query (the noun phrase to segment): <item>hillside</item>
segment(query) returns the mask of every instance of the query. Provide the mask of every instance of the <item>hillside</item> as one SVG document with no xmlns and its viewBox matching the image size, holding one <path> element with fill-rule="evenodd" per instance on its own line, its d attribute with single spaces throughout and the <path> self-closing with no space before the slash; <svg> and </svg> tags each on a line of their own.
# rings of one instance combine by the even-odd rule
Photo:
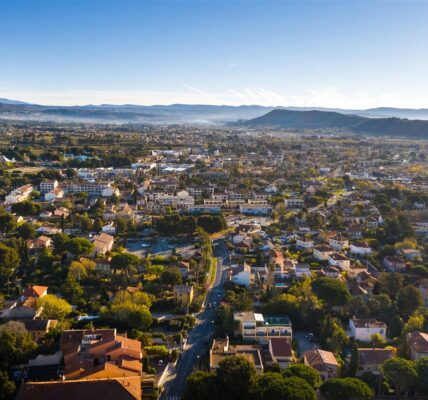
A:
<svg viewBox="0 0 428 400">
<path fill-rule="evenodd" d="M 244 125 L 253 127 L 258 126 L 276 126 L 288 129 L 305 130 L 338 130 L 350 133 L 354 133 L 397 136 L 428 139 L 428 121 L 420 120 L 413 120 L 394 118 L 368 118 L 355 115 L 347 115 L 336 112 L 312 110 L 310 111 L 293 111 L 289 110 L 275 109 L 262 116 L 246 121 Z"/>
</svg>

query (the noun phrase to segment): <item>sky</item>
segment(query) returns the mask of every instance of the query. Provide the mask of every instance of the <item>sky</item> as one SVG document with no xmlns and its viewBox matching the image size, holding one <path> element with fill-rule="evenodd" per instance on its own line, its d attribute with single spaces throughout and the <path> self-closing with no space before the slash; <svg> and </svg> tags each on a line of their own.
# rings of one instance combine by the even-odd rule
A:
<svg viewBox="0 0 428 400">
<path fill-rule="evenodd" d="M 304 106 L 354 108 L 365 108 L 381 106 L 428 108 L 428 1 L 362 1 L 340 0 L 332 1 L 240 0 L 216 1 L 196 0 L 192 1 L 72 0 L 0 0 L 0 97 L 50 105 L 121 104 L 256 104 L 275 106 Z"/>
</svg>

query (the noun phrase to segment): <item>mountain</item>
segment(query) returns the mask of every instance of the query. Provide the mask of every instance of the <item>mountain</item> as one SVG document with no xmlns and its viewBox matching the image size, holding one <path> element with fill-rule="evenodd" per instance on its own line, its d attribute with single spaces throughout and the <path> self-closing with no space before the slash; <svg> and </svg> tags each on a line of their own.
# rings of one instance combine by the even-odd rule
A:
<svg viewBox="0 0 428 400">
<path fill-rule="evenodd" d="M 16 105 L 21 104 L 19 105 L 27 104 L 28 104 L 28 103 L 20 101 L 7 99 L 5 98 L 0 98 L 0 103 L 7 104 L 11 104 Z"/>
<path fill-rule="evenodd" d="M 354 132 L 384 133 L 399 134 L 405 129 L 404 135 L 409 130 L 409 135 L 416 137 L 425 135 L 425 122 L 420 120 L 426 119 L 428 124 L 428 109 L 402 109 L 385 107 L 362 110 L 345 110 L 334 108 L 283 107 L 267 107 L 258 105 L 238 106 L 192 104 L 181 104 L 145 106 L 129 104 L 120 105 L 110 104 L 75 106 L 49 106 L 33 104 L 12 100 L 0 98 L 0 120 L 10 120 L 65 123 L 128 124 L 188 124 L 221 125 L 245 121 L 249 120 L 248 125 L 276 125 L 296 129 L 344 129 Z"/>
<path fill-rule="evenodd" d="M 180 104 L 144 106 L 127 104 L 123 105 L 113 105 L 109 104 L 77 106 L 46 106 L 23 103 L 15 103 L 8 100 L 4 101 L 0 100 L 0 119 L 15 120 L 50 121 L 64 123 L 72 122 L 81 123 L 103 123 L 126 124 L 130 123 L 149 124 L 220 124 L 240 120 L 246 120 L 260 116 L 273 109 L 273 107 L 255 106 L 240 106 L 236 107 L 230 106 L 192 105 Z"/>
<path fill-rule="evenodd" d="M 343 114 L 338 112 L 313 110 L 307 111 L 296 111 L 279 109 L 275 109 L 264 115 L 244 122 L 246 126 L 254 127 L 261 126 L 276 126 L 288 129 L 303 130 L 332 130 L 353 133 L 399 136 L 426 139 L 428 139 L 428 121 L 422 120 L 414 120 L 394 118 L 369 118 L 356 115 Z"/>
</svg>

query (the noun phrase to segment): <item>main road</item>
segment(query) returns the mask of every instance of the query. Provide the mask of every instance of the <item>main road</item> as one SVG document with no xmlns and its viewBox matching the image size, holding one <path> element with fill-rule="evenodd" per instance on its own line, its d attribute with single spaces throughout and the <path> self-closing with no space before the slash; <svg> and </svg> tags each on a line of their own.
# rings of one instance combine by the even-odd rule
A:
<svg viewBox="0 0 428 400">
<path fill-rule="evenodd" d="M 208 291 L 204 305 L 201 311 L 195 315 L 196 319 L 195 327 L 189 332 L 186 345 L 182 352 L 177 365 L 171 377 L 164 385 L 164 390 L 161 398 L 165 400 L 177 400 L 181 398 L 185 386 L 186 380 L 200 360 L 208 351 L 214 331 L 214 312 L 215 307 L 205 307 L 208 305 L 218 304 L 224 293 L 223 284 L 226 278 L 227 272 L 225 266 L 229 265 L 229 254 L 223 239 L 219 239 L 214 242 L 214 255 L 217 260 L 217 264 L 215 280 L 212 288 Z"/>
</svg>

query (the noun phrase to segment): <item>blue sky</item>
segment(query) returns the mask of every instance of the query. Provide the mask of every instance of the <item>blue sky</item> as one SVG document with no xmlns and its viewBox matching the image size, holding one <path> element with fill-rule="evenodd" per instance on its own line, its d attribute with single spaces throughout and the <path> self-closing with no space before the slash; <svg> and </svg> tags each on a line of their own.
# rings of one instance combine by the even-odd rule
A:
<svg viewBox="0 0 428 400">
<path fill-rule="evenodd" d="M 394 1 L 250 1 L 168 1 L 92 0 L 86 1 L 0 0 L 0 96 L 45 104 L 131 103 L 136 104 L 202 103 L 209 104 L 249 104 L 313 106 L 356 108 L 379 106 L 428 107 L 428 2 Z"/>
</svg>

